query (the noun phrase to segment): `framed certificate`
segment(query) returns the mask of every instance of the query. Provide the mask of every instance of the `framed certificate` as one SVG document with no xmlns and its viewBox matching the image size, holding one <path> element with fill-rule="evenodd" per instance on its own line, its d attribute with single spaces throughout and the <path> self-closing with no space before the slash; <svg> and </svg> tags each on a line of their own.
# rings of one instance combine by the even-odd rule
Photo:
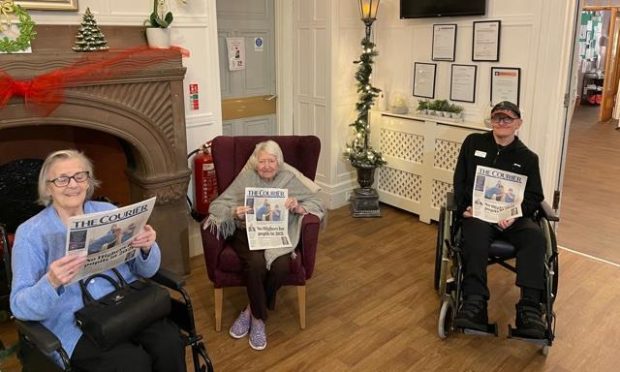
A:
<svg viewBox="0 0 620 372">
<path fill-rule="evenodd" d="M 520 102 L 520 80 L 521 70 L 520 68 L 498 67 L 491 67 L 491 106 L 503 101 L 509 101 L 519 106 Z"/>
<path fill-rule="evenodd" d="M 477 66 L 473 65 L 468 65 L 452 64 L 451 69 L 450 100 L 455 101 L 467 102 L 474 103 L 475 101 L 476 84 Z"/>
<path fill-rule="evenodd" d="M 415 62 L 414 67 L 413 96 L 427 98 L 434 98 L 435 88 L 436 68 L 436 64 L 432 63 L 423 63 Z"/>
<path fill-rule="evenodd" d="M 457 24 L 435 24 L 433 27 L 432 61 L 455 61 L 455 49 L 457 28 Z"/>
<path fill-rule="evenodd" d="M 499 61 L 500 45 L 500 41 L 501 21 L 497 20 L 491 21 L 477 21 L 473 22 L 472 60 L 473 61 L 490 61 L 495 62 Z"/>
</svg>

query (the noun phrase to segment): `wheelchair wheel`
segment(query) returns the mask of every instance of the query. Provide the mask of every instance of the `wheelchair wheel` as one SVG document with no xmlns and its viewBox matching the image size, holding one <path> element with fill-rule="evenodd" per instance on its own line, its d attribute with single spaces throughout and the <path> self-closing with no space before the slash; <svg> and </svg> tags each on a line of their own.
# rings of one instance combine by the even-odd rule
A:
<svg viewBox="0 0 620 372">
<path fill-rule="evenodd" d="M 440 212 L 439 218 L 437 238 L 436 245 L 435 268 L 434 273 L 434 286 L 435 290 L 439 290 L 439 284 L 441 273 L 441 269 L 443 253 L 444 238 L 445 232 L 445 216 L 446 212 L 445 207 L 441 207 Z"/>
<path fill-rule="evenodd" d="M 441 339 L 445 339 L 449 334 L 452 328 L 452 322 L 453 318 L 454 306 L 451 299 L 448 297 L 443 300 L 440 310 L 438 322 L 438 335 Z"/>
</svg>

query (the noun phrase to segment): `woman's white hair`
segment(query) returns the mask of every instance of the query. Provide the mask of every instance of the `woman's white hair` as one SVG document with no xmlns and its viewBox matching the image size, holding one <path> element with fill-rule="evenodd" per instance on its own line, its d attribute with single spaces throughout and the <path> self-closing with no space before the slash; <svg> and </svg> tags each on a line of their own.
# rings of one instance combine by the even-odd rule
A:
<svg viewBox="0 0 620 372">
<path fill-rule="evenodd" d="M 271 140 L 266 140 L 268 141 L 261 142 L 257 144 L 254 151 L 250 157 L 249 162 L 254 170 L 258 165 L 258 157 L 261 151 L 265 152 L 276 157 L 277 164 L 281 167 L 284 162 L 283 155 L 282 151 L 280 147 L 275 141 Z"/>
<path fill-rule="evenodd" d="M 43 163 L 41 170 L 39 174 L 38 183 L 39 204 L 46 206 L 50 205 L 52 202 L 52 197 L 48 191 L 49 171 L 52 166 L 56 161 L 61 160 L 77 159 L 81 161 L 85 171 L 89 171 L 88 188 L 86 192 L 86 199 L 90 199 L 92 196 L 96 187 L 100 184 L 100 181 L 95 178 L 92 163 L 83 153 L 76 150 L 61 150 L 50 154 Z"/>
</svg>

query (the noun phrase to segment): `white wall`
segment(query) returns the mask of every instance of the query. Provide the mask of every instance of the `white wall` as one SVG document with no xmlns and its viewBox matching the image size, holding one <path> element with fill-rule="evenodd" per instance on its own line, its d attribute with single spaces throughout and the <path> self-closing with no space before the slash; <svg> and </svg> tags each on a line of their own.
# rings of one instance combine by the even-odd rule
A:
<svg viewBox="0 0 620 372">
<path fill-rule="evenodd" d="M 418 102 L 412 95 L 414 61 L 438 63 L 435 98 L 449 98 L 450 63 L 473 64 L 478 65 L 476 95 L 476 102 L 472 104 L 458 102 L 465 107 L 466 121 L 481 122 L 490 111 L 490 67 L 521 67 L 521 106 L 525 120 L 519 137 L 541 158 L 541 171 L 547 199 L 551 199 L 558 177 L 565 110 L 563 106 L 563 97 L 568 79 L 569 50 L 572 39 L 572 10 L 575 3 L 563 0 L 488 0 L 487 16 L 418 19 L 400 20 L 399 15 L 399 0 L 382 0 L 378 13 L 378 19 L 374 25 L 375 39 L 379 55 L 376 60 L 372 84 L 386 91 L 388 100 L 398 93 L 408 98 L 410 109 L 414 109 Z M 362 23 L 358 18 L 357 0 L 338 1 L 337 12 L 332 12 L 336 29 L 332 59 L 334 72 L 332 86 L 334 97 L 331 103 L 333 110 L 332 123 L 338 130 L 330 140 L 332 148 L 342 150 L 352 132 L 345 126 L 354 118 L 355 88 L 353 77 L 355 66 L 351 63 L 359 54 L 359 42 L 363 36 Z M 473 20 L 492 20 L 501 19 L 501 42 L 500 61 L 496 63 L 471 62 L 472 24 Z M 433 23 L 457 23 L 456 61 L 452 62 L 431 62 L 432 28 Z M 332 164 L 334 176 L 328 180 L 335 191 L 354 176 L 346 161 L 341 158 Z M 334 197 L 334 207 L 345 203 L 342 198 Z"/>
</svg>

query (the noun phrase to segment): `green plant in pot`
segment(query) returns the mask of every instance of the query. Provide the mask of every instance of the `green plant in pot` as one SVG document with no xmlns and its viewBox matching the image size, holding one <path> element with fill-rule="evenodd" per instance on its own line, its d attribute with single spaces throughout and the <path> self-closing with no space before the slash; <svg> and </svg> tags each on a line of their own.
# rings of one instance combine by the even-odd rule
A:
<svg viewBox="0 0 620 372">
<path fill-rule="evenodd" d="M 430 102 L 427 100 L 422 100 L 418 101 L 417 111 L 425 114 L 428 113 L 429 107 Z"/>
<path fill-rule="evenodd" d="M 165 0 L 153 0 L 153 11 L 150 16 L 148 21 L 150 25 L 149 27 L 158 28 L 167 28 L 172 22 L 174 18 L 172 12 L 169 11 L 165 12 Z"/>
<path fill-rule="evenodd" d="M 167 9 L 166 0 L 153 0 L 153 10 L 149 17 L 145 22 L 147 39 L 150 47 L 153 48 L 168 48 L 170 45 L 170 36 L 169 27 L 174 19 L 172 12 Z M 185 4 L 188 0 L 180 0 Z"/>
</svg>

